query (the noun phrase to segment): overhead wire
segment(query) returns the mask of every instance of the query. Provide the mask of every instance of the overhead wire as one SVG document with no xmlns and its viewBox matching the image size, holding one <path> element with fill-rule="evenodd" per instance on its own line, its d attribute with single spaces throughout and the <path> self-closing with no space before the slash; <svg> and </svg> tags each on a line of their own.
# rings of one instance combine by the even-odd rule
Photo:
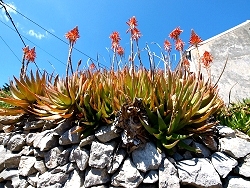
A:
<svg viewBox="0 0 250 188">
<path fill-rule="evenodd" d="M 0 37 L 1 39 L 9 49 L 17 59 L 20 63 L 21 61 L 18 57 L 10 47 L 2 37 L 1 35 Z"/>
<path fill-rule="evenodd" d="M 22 16 L 28 20 L 42 29 L 56 38 L 62 42 L 68 45 L 69 44 L 60 38 L 61 37 L 56 36 L 56 35 L 45 28 L 43 27 L 39 24 L 29 18 L 23 14 L 12 7 L 5 3 L 3 4 L 7 6 Z M 94 61 L 97 62 L 97 60 L 96 60 L 90 56 L 85 53 L 74 47 L 73 47 L 74 49 L 85 56 Z"/>
<path fill-rule="evenodd" d="M 11 17 L 6 8 L 4 5 L 6 5 L 14 10 L 12 7 L 6 4 L 1 0 L 0 3 L 2 6 L 2 8 L 4 8 L 6 15 L 10 20 L 15 29 L 21 40 L 25 47 L 26 45 L 19 32 L 17 28 L 14 23 L 14 22 Z"/>
<path fill-rule="evenodd" d="M 30 40 L 26 37 L 20 34 L 20 36 L 24 38 L 28 41 L 33 44 L 40 49 L 55 59 L 64 65 L 66 65 L 66 64 L 57 58 L 53 55 L 42 48 Z M 1 24 L 2 23 L 10 29 L 14 31 L 15 33 L 15 30 L 8 25 L 2 21 L 0 19 Z"/>
</svg>

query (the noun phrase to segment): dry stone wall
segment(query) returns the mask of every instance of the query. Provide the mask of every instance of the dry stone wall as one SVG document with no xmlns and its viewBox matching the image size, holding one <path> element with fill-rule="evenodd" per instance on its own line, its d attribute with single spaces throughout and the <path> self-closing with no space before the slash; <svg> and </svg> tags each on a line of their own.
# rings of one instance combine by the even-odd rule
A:
<svg viewBox="0 0 250 188">
<path fill-rule="evenodd" d="M 114 126 L 103 126 L 96 130 L 94 134 L 80 140 L 80 134 L 70 134 L 77 128 L 72 126 L 71 122 L 65 121 L 56 125 L 46 121 L 27 121 L 21 130 L 13 132 L 5 133 L 8 127 L 1 125 L 0 142 L 0 187 L 31 188 L 36 187 L 40 188 L 44 187 L 55 188 L 73 188 L 94 187 L 98 188 L 113 187 L 158 187 L 162 188 L 197 187 L 230 187 L 247 188 L 250 184 L 250 139 L 245 135 L 223 126 L 217 126 L 218 140 L 208 147 L 205 143 L 190 139 L 185 140 L 186 143 L 201 150 L 201 153 L 197 154 L 186 151 L 176 150 L 173 156 L 164 153 L 160 153 L 153 142 L 149 141 L 141 147 L 129 153 L 126 148 L 122 147 L 120 135 Z M 41 128 L 43 132 L 36 132 L 37 127 Z"/>
</svg>

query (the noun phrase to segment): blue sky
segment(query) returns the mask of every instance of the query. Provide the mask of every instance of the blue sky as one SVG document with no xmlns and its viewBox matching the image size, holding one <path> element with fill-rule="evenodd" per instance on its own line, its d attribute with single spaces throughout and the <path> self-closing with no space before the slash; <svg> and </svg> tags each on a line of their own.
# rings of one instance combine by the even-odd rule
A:
<svg viewBox="0 0 250 188">
<path fill-rule="evenodd" d="M 125 54 L 127 59 L 130 50 L 129 35 L 125 33 L 128 28 L 126 21 L 133 16 L 137 18 L 139 26 L 138 27 L 143 35 L 139 41 L 140 47 L 142 50 L 147 43 L 156 54 L 160 54 L 160 49 L 151 43 L 155 42 L 162 46 L 165 39 L 169 39 L 168 36 L 171 31 L 179 25 L 184 31 L 181 35 L 187 49 L 191 29 L 194 29 L 197 34 L 204 40 L 208 39 L 241 23 L 250 19 L 250 4 L 249 0 L 73 0 L 27 0 L 23 1 L 17 0 L 3 0 L 3 2 L 14 8 L 8 10 L 14 22 L 27 45 L 31 48 L 35 46 L 37 55 L 36 62 L 39 68 L 50 73 L 54 71 L 62 77 L 65 77 L 65 72 L 68 53 L 68 45 L 61 41 L 69 42 L 64 37 L 65 33 L 77 26 L 79 27 L 80 37 L 75 46 L 78 49 L 85 54 L 83 54 L 74 49 L 72 58 L 74 68 L 76 68 L 77 62 L 82 58 L 82 68 L 85 66 L 89 56 L 94 59 L 99 55 L 99 62 L 110 68 L 110 57 L 112 53 L 110 49 L 111 44 L 109 36 L 113 31 L 118 31 L 121 36 L 121 45 L 126 49 Z M 0 11 L 0 87 L 12 80 L 14 76 L 19 77 L 22 55 L 22 49 L 24 46 L 17 33 L 9 28 L 13 28 L 11 22 L 7 19 L 3 7 Z M 55 37 L 14 11 L 14 9 L 21 13 L 61 39 L 60 40 Z M 146 67 L 148 66 L 147 51 L 142 51 L 143 63 Z M 30 64 L 29 69 L 36 70 L 35 64 Z M 172 54 L 177 53 L 173 50 Z"/>
</svg>

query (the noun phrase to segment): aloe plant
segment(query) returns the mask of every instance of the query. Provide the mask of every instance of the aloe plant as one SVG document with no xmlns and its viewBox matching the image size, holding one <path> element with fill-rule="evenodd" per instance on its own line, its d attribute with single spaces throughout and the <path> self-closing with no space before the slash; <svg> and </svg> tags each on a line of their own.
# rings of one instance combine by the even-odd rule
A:
<svg viewBox="0 0 250 188">
<path fill-rule="evenodd" d="M 155 88 L 156 95 L 155 97 L 155 102 L 150 104 L 145 103 L 145 107 L 149 118 L 149 122 L 142 121 L 142 123 L 149 133 L 159 140 L 165 148 L 170 149 L 179 144 L 184 147 L 184 143 L 180 141 L 187 138 L 187 137 L 205 132 L 212 127 L 216 123 L 207 123 L 207 119 L 218 111 L 223 106 L 223 102 L 218 95 L 218 90 L 201 79 L 197 79 L 195 74 L 188 73 L 182 74 L 182 71 L 176 72 L 178 71 L 173 72 L 169 70 L 166 79 L 161 75 L 156 76 L 155 79 L 159 79 Z"/>
<path fill-rule="evenodd" d="M 44 73 L 41 78 L 37 70 L 36 75 L 35 77 L 32 72 L 31 70 L 31 72 L 30 79 L 27 75 L 21 76 L 18 80 L 15 76 L 13 81 L 10 82 L 10 90 L 11 96 L 1 97 L 0 96 L 0 100 L 4 102 L 13 106 L 14 107 L 8 108 L 4 108 L 0 109 L 0 115 L 7 115 L 24 114 L 28 113 L 30 105 L 31 106 L 38 101 L 37 100 L 37 95 L 44 95 L 44 90 L 43 88 L 46 83 L 46 74 Z"/>
<path fill-rule="evenodd" d="M 42 96 L 38 96 L 39 99 L 34 107 L 30 109 L 31 112 L 41 117 L 41 119 L 51 119 L 70 118 L 73 114 L 76 109 L 76 103 L 79 99 L 83 92 L 82 88 L 84 80 L 83 74 L 79 76 L 76 72 L 75 74 L 74 74 L 70 77 L 66 77 L 65 79 L 61 79 L 57 76 L 55 79 L 53 84 L 49 82 L 44 88 L 44 92 L 46 93 Z"/>
<path fill-rule="evenodd" d="M 112 66 L 111 70 L 102 69 L 98 68 L 93 64 L 87 69 L 80 71 L 73 72 L 71 58 L 73 47 L 79 37 L 78 26 L 66 34 L 66 38 L 69 39 L 70 46 L 66 71 L 66 78 L 61 78 L 57 76 L 53 79 L 47 79 L 47 74 L 40 75 L 37 70 L 35 77 L 32 72 L 30 77 L 26 76 L 26 71 L 22 71 L 20 79 L 15 78 L 10 83 L 11 96 L 0 97 L 0 100 L 15 106 L 11 108 L 4 108 L 0 109 L 0 115 L 32 114 L 41 119 L 54 120 L 67 119 L 71 118 L 78 126 L 75 132 L 82 132 L 83 136 L 89 135 L 102 123 L 109 125 L 115 123 L 115 119 L 120 119 L 119 123 L 119 127 L 124 128 L 131 138 L 139 138 L 143 140 L 148 138 L 148 133 L 154 136 L 164 148 L 170 149 L 177 145 L 185 147 L 182 140 L 193 135 L 205 132 L 217 123 L 207 123 L 207 119 L 212 115 L 218 112 L 222 106 L 223 102 L 218 95 L 218 91 L 217 87 L 212 85 L 210 75 L 208 80 L 204 80 L 200 72 L 201 62 L 203 62 L 206 69 L 208 69 L 212 60 L 211 54 L 207 52 L 205 57 L 200 58 L 198 65 L 199 69 L 197 73 L 190 73 L 188 66 L 188 61 L 182 56 L 184 43 L 180 40 L 181 29 L 177 27 L 170 35 L 175 42 L 175 49 L 180 51 L 181 57 L 180 67 L 173 72 L 166 65 L 170 65 L 169 58 L 171 47 L 170 42 L 166 43 L 164 47 L 167 51 L 168 55 L 162 53 L 161 61 L 165 63 L 164 70 L 155 68 L 154 58 L 147 47 L 150 63 L 150 69 L 148 70 L 143 66 L 138 43 L 141 34 L 137 27 L 138 23 L 134 16 L 127 23 L 129 26 L 131 45 L 131 49 L 129 63 L 122 67 L 117 61 L 117 69 L 115 71 L 114 62 L 118 58 L 113 58 Z M 120 38 L 117 34 L 110 38 L 114 55 L 124 55 L 124 50 L 120 51 Z M 193 31 L 191 35 L 190 44 L 197 48 L 198 43 L 202 41 Z M 135 61 L 136 56 L 138 57 L 140 66 L 136 68 Z M 69 75 L 68 71 L 70 67 L 72 75 Z M 134 43 L 136 46 L 137 51 L 135 52 Z"/>
</svg>

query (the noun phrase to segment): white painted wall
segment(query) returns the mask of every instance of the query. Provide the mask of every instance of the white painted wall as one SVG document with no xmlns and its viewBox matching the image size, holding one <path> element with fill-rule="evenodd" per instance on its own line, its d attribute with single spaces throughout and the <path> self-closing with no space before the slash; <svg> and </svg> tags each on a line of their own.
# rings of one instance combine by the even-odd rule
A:
<svg viewBox="0 0 250 188">
<path fill-rule="evenodd" d="M 201 46 L 199 48 L 199 52 L 201 56 L 205 50 L 210 52 L 214 56 L 214 61 L 211 66 L 212 78 L 212 82 L 215 83 L 223 69 L 225 63 L 228 55 L 228 62 L 226 66 L 225 70 L 218 84 L 219 88 L 219 94 L 228 105 L 229 101 L 229 93 L 231 89 L 231 97 L 230 101 L 233 102 L 240 100 L 244 98 L 250 98 L 250 20 L 249 20 L 233 28 L 202 42 Z M 194 70 L 197 65 L 193 62 L 196 62 L 197 56 L 197 51 L 192 48 L 188 50 L 191 52 L 192 64 L 191 66 Z M 206 74 L 205 69 L 201 69 L 205 76 Z"/>
</svg>

